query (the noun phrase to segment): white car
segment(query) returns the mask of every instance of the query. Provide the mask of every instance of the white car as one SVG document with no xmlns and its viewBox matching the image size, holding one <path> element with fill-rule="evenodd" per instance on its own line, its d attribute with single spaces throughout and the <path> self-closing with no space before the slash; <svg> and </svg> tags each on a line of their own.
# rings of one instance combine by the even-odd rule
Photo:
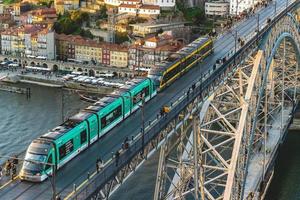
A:
<svg viewBox="0 0 300 200">
<path fill-rule="evenodd" d="M 82 82 L 87 83 L 91 83 L 92 81 L 92 79 L 91 78 L 87 78 Z"/>
<path fill-rule="evenodd" d="M 98 80 L 96 79 L 92 79 L 91 83 L 95 85 L 96 84 L 98 83 Z"/>
<path fill-rule="evenodd" d="M 73 78 L 74 81 L 78 81 L 78 79 L 82 78 L 82 76 L 78 76 Z"/>
<path fill-rule="evenodd" d="M 79 77 L 81 78 L 77 79 L 78 82 L 82 82 L 87 78 L 85 77 Z"/>
</svg>

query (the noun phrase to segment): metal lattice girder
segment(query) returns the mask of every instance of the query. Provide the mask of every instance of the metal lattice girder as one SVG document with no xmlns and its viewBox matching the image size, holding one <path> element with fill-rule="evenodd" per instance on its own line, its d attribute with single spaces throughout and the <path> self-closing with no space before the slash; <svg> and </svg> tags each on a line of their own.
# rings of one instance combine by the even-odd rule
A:
<svg viewBox="0 0 300 200">
<path fill-rule="evenodd" d="M 239 187 L 235 187 L 236 184 L 240 185 L 243 178 L 243 172 L 238 170 L 239 161 L 244 163 L 243 158 L 245 153 L 246 145 L 245 140 L 249 139 L 251 123 L 254 113 L 250 110 L 255 110 L 258 91 L 258 87 L 254 87 L 262 80 L 259 73 L 263 53 L 261 51 L 256 55 L 255 59 L 251 58 L 241 67 L 237 71 L 223 86 L 216 91 L 207 111 L 205 119 L 201 124 L 200 137 L 203 142 L 202 155 L 203 173 L 205 197 L 208 199 L 217 199 L 221 198 L 228 199 L 233 195 L 239 195 L 241 191 L 233 191 Z"/>
</svg>

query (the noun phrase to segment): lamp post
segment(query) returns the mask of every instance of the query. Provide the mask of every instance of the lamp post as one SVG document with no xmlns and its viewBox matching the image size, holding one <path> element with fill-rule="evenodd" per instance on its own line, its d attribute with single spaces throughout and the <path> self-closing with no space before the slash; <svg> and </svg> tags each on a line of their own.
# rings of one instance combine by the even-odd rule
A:
<svg viewBox="0 0 300 200">
<path fill-rule="evenodd" d="M 145 101 L 145 93 L 142 93 L 140 97 L 140 99 L 139 99 L 136 97 L 124 97 L 130 99 L 135 103 L 140 100 L 141 100 L 142 104 L 138 106 L 141 108 L 141 125 L 142 141 L 142 151 L 144 154 L 144 143 L 145 127 L 145 118 L 144 114 L 145 115 L 144 111 Z"/>
<path fill-rule="evenodd" d="M 234 64 L 236 64 L 236 59 L 235 55 L 237 51 L 237 41 L 238 33 L 236 29 L 234 35 L 230 30 L 229 34 L 230 33 L 234 39 L 235 42 L 234 47 Z"/>
<path fill-rule="evenodd" d="M 142 118 L 142 153 L 144 153 L 144 141 L 145 127 L 144 112 L 145 97 L 144 92 L 142 95 L 142 103 L 140 107 L 141 108 Z"/>
<path fill-rule="evenodd" d="M 258 12 L 257 17 L 257 40 L 258 40 L 260 28 L 260 15 Z"/>
</svg>

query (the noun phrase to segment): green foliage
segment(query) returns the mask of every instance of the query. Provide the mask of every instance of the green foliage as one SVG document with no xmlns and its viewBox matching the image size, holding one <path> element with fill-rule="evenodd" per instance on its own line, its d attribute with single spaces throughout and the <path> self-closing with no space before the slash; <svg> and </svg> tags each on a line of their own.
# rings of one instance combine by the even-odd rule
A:
<svg viewBox="0 0 300 200">
<path fill-rule="evenodd" d="M 88 38 L 93 39 L 94 37 L 90 31 L 88 30 L 81 29 L 80 33 L 79 34 L 83 37 L 84 37 Z"/>
<path fill-rule="evenodd" d="M 116 32 L 115 37 L 115 42 L 118 44 L 120 44 L 124 42 L 129 41 L 129 39 L 127 35 L 127 33 Z"/>
<path fill-rule="evenodd" d="M 206 19 L 207 20 L 205 15 L 205 11 L 203 7 L 200 7 L 186 8 L 184 3 L 179 1 L 176 4 L 177 9 L 182 12 L 185 19 L 186 20 L 192 22 L 196 25 L 198 25 L 198 26 L 202 24 L 202 25 L 206 23 Z"/>
<path fill-rule="evenodd" d="M 100 19 L 104 19 L 108 17 L 107 12 L 107 8 L 105 5 L 101 7 L 99 13 L 99 17 Z"/>
<path fill-rule="evenodd" d="M 57 33 L 62 34 L 60 33 L 69 34 L 75 34 L 80 35 L 86 37 L 92 38 L 93 36 L 90 31 L 87 31 L 81 28 L 82 24 L 85 22 L 89 22 L 89 14 L 85 12 L 82 12 L 78 10 L 70 13 L 69 12 L 65 12 L 64 15 L 59 15 L 58 18 L 57 22 L 54 23 L 54 29 Z"/>
<path fill-rule="evenodd" d="M 11 4 L 20 2 L 22 0 L 3 0 L 3 3 L 6 4 Z"/>
<path fill-rule="evenodd" d="M 54 2 L 54 0 L 43 0 L 38 3 L 38 4 L 42 6 L 46 6 L 46 7 L 50 8 L 51 6 Z"/>
<path fill-rule="evenodd" d="M 132 18 L 128 20 L 128 24 L 129 24 L 144 23 L 145 21 L 146 23 L 147 19 L 139 17 L 136 18 Z"/>
<path fill-rule="evenodd" d="M 163 33 L 164 32 L 162 28 L 160 28 L 157 32 L 156 34 L 158 35 Z"/>
</svg>

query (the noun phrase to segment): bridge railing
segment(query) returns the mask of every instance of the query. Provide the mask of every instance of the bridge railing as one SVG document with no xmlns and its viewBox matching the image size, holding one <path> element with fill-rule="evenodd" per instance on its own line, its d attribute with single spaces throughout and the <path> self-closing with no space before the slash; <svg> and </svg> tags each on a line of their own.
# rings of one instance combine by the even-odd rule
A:
<svg viewBox="0 0 300 200">
<path fill-rule="evenodd" d="M 243 53 L 250 49 L 252 53 L 256 49 L 253 49 L 254 46 L 258 47 L 258 40 L 263 37 L 274 24 L 295 6 L 300 3 L 299 1 L 295 1 L 284 11 L 275 17 L 275 19 L 261 30 L 258 34 L 242 47 L 238 50 L 236 54 L 229 59 L 221 66 L 214 70 L 209 70 L 200 80 L 196 82 L 196 88 L 190 94 L 184 93 L 183 97 L 180 97 L 181 101 L 177 101 L 177 103 L 173 105 L 169 113 L 162 117 L 145 132 L 144 137 L 144 144 L 148 144 L 153 138 L 157 137 L 161 130 L 169 124 L 171 120 L 178 116 L 183 109 L 196 98 L 200 96 L 204 98 L 206 96 L 211 92 L 211 88 L 218 85 L 221 81 L 225 79 L 227 75 L 237 69 L 237 65 L 234 65 L 234 61 L 238 60 L 247 55 Z M 118 158 L 114 158 L 95 176 L 91 178 L 85 186 L 81 188 L 77 191 L 70 197 L 73 199 L 85 199 L 89 198 L 97 193 L 100 189 L 104 187 L 106 183 L 110 181 L 125 165 L 129 164 L 133 157 L 143 150 L 143 145 L 142 141 L 141 132 L 137 138 L 129 147 L 126 151 L 122 152 Z"/>
</svg>

